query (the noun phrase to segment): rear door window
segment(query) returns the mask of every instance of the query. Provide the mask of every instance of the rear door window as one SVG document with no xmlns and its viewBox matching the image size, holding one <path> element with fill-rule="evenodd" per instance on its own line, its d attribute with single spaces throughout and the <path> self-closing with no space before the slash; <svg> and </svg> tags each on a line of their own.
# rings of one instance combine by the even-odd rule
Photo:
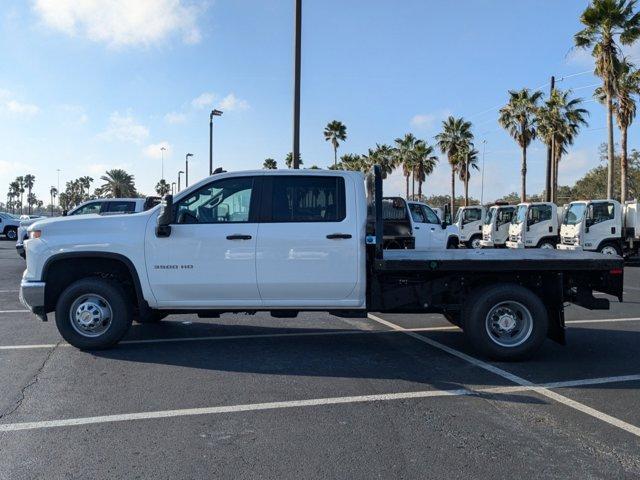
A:
<svg viewBox="0 0 640 480">
<path fill-rule="evenodd" d="M 115 214 L 116 213 L 135 213 L 135 201 L 115 201 L 113 202 L 105 202 L 105 208 L 103 208 L 102 213 L 106 213 L 106 212 Z"/>
<path fill-rule="evenodd" d="M 297 222 L 339 222 L 345 219 L 346 215 L 345 190 L 344 179 L 340 177 L 328 176 L 294 176 L 285 175 L 271 177 L 271 192 L 269 199 L 271 204 L 269 221 L 282 223 Z"/>
</svg>

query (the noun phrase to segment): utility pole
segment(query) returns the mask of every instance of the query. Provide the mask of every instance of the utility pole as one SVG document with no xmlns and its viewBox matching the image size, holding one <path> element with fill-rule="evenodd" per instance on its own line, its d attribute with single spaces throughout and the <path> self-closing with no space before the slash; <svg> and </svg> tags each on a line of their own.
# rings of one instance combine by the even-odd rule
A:
<svg viewBox="0 0 640 480">
<path fill-rule="evenodd" d="M 161 179 L 164 180 L 164 152 L 166 149 L 167 148 L 163 146 L 160 148 L 161 152 Z"/>
<path fill-rule="evenodd" d="M 548 147 L 547 152 L 547 156 L 545 190 L 545 200 L 548 202 L 554 201 L 552 199 L 552 186 L 553 182 L 552 180 L 553 158 L 553 145 L 554 141 L 552 136 L 551 144 Z M 551 75 L 550 88 L 550 98 L 553 93 L 555 86 L 555 77 Z"/>
<path fill-rule="evenodd" d="M 179 193 L 181 189 L 181 187 L 180 189 L 181 181 L 181 177 L 180 175 L 184 173 L 183 171 L 179 171 L 178 174 L 178 180 L 177 189 Z"/>
<path fill-rule="evenodd" d="M 60 169 L 57 169 L 57 182 L 58 196 L 60 193 Z M 58 200 L 58 206 L 60 206 L 59 199 Z"/>
<path fill-rule="evenodd" d="M 294 93 L 293 116 L 293 149 L 292 151 L 293 169 L 299 169 L 300 147 L 300 88 L 301 66 L 301 31 L 302 9 L 302 0 L 294 0 L 295 4 L 295 23 L 294 46 Z"/>
<path fill-rule="evenodd" d="M 213 175 L 212 144 L 213 146 L 213 116 L 220 116 L 224 113 L 221 110 L 214 109 L 210 112 L 209 133 L 209 161 L 209 175 Z"/>
<path fill-rule="evenodd" d="M 481 200 L 480 204 L 483 205 L 484 182 L 485 164 L 486 143 L 487 143 L 486 139 L 485 138 L 483 141 L 482 139 L 483 147 L 482 162 L 481 183 Z"/>
<path fill-rule="evenodd" d="M 172 195 L 176 193 L 175 191 L 176 183 L 177 182 L 172 182 L 171 185 L 171 193 Z"/>
<path fill-rule="evenodd" d="M 193 157 L 193 154 L 189 153 L 187 153 L 185 157 L 185 188 L 188 187 L 189 183 L 189 163 L 188 165 L 189 157 Z"/>
</svg>

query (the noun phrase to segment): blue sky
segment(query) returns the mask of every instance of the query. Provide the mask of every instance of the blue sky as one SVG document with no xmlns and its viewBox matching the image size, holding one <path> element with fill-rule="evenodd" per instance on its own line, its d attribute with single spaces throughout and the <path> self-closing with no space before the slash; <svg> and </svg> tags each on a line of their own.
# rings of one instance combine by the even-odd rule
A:
<svg viewBox="0 0 640 480">
<path fill-rule="evenodd" d="M 49 0 L 3 1 L 0 10 L 0 198 L 5 199 L 8 184 L 17 174 L 34 173 L 37 196 L 48 200 L 49 186 L 57 184 L 57 168 L 61 169 L 61 188 L 66 180 L 87 174 L 96 179 L 108 168 L 121 167 L 133 173 L 140 191 L 150 194 L 160 177 L 160 146 L 165 145 L 165 178 L 175 181 L 186 152 L 192 153 L 190 181 L 202 178 L 208 171 L 208 113 L 212 106 L 226 111 L 215 125 L 214 163 L 230 170 L 260 168 L 264 158 L 273 157 L 281 164 L 291 145 L 292 0 L 221 0 L 204 2 L 179 0 L 98 1 Z M 431 143 L 444 116 L 461 115 L 473 122 L 477 145 L 486 140 L 485 201 L 519 189 L 520 150 L 497 124 L 497 109 L 507 100 L 507 90 L 524 87 L 548 89 L 549 75 L 557 75 L 559 88 L 574 88 L 591 112 L 590 122 L 562 163 L 560 182 L 571 183 L 598 162 L 598 146 L 605 138 L 603 107 L 590 100 L 597 79 L 592 76 L 590 54 L 572 50 L 572 35 L 580 28 L 579 15 L 588 2 L 575 0 L 466 0 L 461 2 L 369 0 L 303 1 L 302 125 L 301 150 L 305 165 L 329 166 L 333 159 L 330 145 L 321 133 L 328 120 L 339 119 L 347 125 L 349 137 L 338 153 L 362 153 L 377 143 L 389 143 L 409 131 Z M 537 141 L 530 150 L 529 192 L 539 192 L 543 187 L 545 149 Z M 426 194 L 448 192 L 448 169 L 445 158 L 424 187 Z M 398 172 L 387 181 L 387 193 L 402 193 L 404 181 Z M 480 174 L 471 179 L 470 194 L 480 197 Z M 630 127 L 630 147 L 636 147 L 637 125 Z M 640 59 L 635 46 L 629 50 L 630 57 Z"/>
</svg>

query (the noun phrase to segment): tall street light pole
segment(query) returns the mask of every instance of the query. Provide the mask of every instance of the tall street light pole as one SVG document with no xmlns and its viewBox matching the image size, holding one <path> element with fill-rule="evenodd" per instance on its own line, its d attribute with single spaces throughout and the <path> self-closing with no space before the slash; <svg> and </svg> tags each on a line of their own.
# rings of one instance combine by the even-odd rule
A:
<svg viewBox="0 0 640 480">
<path fill-rule="evenodd" d="M 210 136 L 209 147 L 209 175 L 212 175 L 213 171 L 213 162 L 212 158 L 213 142 L 213 116 L 220 116 L 224 113 L 220 110 L 214 109 L 210 113 L 209 132 Z"/>
<path fill-rule="evenodd" d="M 175 192 L 176 182 L 172 182 L 171 185 L 171 193 L 172 195 L 176 193 Z"/>
<path fill-rule="evenodd" d="M 188 152 L 185 156 L 185 188 L 188 187 L 189 183 L 189 157 L 193 157 L 193 154 L 189 153 Z"/>
<path fill-rule="evenodd" d="M 293 115 L 293 148 L 292 153 L 293 159 L 293 169 L 299 169 L 300 149 L 300 99 L 301 67 L 301 33 L 302 11 L 302 0 L 295 0 L 295 24 L 294 47 L 294 92 Z"/>
<path fill-rule="evenodd" d="M 552 135 L 552 139 L 547 151 L 546 173 L 545 184 L 545 201 L 549 202 L 553 201 L 552 194 L 553 183 L 552 179 L 553 161 L 553 139 L 554 135 Z M 553 93 L 555 86 L 555 77 L 552 75 L 550 83 L 550 98 Z"/>
<path fill-rule="evenodd" d="M 178 191 L 179 193 L 181 189 L 180 184 L 181 186 L 181 179 L 180 175 L 184 173 L 184 171 L 179 171 L 178 174 L 178 183 L 177 185 Z"/>
<path fill-rule="evenodd" d="M 166 149 L 167 148 L 163 146 L 160 148 L 161 152 L 161 179 L 164 180 L 164 153 Z"/>
<path fill-rule="evenodd" d="M 481 181 L 481 200 L 480 204 L 483 205 L 484 182 L 485 166 L 485 161 L 486 145 L 487 141 L 483 139 L 482 144 L 483 142 L 482 166 Z"/>
<path fill-rule="evenodd" d="M 57 169 L 57 185 L 58 193 L 60 193 L 60 169 Z M 59 205 L 59 199 L 58 201 L 58 207 Z"/>
</svg>

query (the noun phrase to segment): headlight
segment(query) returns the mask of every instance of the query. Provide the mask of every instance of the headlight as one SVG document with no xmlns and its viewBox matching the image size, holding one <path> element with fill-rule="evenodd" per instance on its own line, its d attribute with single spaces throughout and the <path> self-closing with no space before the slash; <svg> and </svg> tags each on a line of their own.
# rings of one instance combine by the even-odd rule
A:
<svg viewBox="0 0 640 480">
<path fill-rule="evenodd" d="M 578 235 L 577 234 L 574 238 L 574 243 L 575 245 L 579 245 L 580 243 L 580 236 Z"/>
<path fill-rule="evenodd" d="M 31 230 L 33 231 L 29 232 L 29 239 L 35 239 L 40 238 L 42 233 L 41 230 Z"/>
<path fill-rule="evenodd" d="M 516 237 L 516 240 L 519 242 L 523 241 L 522 240 L 522 234 L 518 234 Z"/>
</svg>

